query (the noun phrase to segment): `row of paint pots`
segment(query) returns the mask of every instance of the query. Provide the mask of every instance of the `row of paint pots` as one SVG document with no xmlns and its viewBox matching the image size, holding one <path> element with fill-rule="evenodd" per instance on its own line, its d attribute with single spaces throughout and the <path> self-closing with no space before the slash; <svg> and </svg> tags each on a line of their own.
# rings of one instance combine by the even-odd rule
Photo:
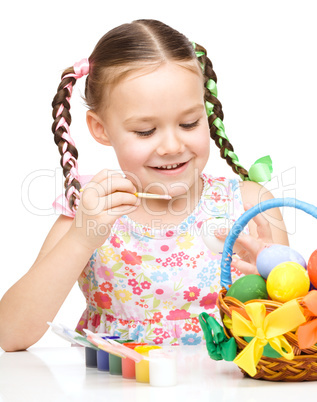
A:
<svg viewBox="0 0 317 402">
<path fill-rule="evenodd" d="M 176 350 L 172 348 L 166 349 L 153 345 L 149 345 L 145 343 L 136 343 L 131 340 L 120 340 L 119 337 L 108 337 L 114 339 L 125 346 L 133 349 L 145 357 L 145 359 L 136 364 L 132 359 L 119 357 L 109 353 L 100 349 L 96 350 L 88 347 L 85 348 L 86 367 L 93 368 L 97 368 L 98 370 L 108 372 L 113 375 L 121 375 L 126 379 L 134 379 L 138 382 L 145 383 L 149 383 L 153 386 L 171 386 L 176 385 L 177 381 Z"/>
</svg>

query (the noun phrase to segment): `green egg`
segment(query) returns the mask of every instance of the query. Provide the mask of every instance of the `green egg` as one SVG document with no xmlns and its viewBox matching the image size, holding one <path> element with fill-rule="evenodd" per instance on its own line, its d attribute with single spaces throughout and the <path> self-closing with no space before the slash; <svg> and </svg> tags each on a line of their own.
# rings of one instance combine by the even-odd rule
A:
<svg viewBox="0 0 317 402">
<path fill-rule="evenodd" d="M 242 277 L 235 281 L 229 289 L 226 295 L 235 298 L 243 303 L 250 300 L 257 299 L 268 299 L 268 295 L 265 280 L 261 276 L 253 274 L 247 275 Z"/>
</svg>

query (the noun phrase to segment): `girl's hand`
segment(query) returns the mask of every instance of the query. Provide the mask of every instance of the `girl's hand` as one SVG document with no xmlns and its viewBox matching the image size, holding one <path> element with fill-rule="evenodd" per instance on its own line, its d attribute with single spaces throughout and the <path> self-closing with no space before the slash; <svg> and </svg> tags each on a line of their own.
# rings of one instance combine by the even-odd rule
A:
<svg viewBox="0 0 317 402">
<path fill-rule="evenodd" d="M 124 177 L 118 172 L 104 169 L 100 172 L 86 185 L 81 193 L 81 199 L 72 225 L 68 233 L 76 237 L 76 241 L 80 242 L 83 246 L 93 250 L 101 246 L 110 235 L 111 228 L 115 221 L 121 216 L 135 210 L 141 202 L 134 194 L 137 190 L 131 181 Z"/>
<path fill-rule="evenodd" d="M 273 243 L 272 233 L 269 222 L 260 214 L 253 218 L 257 228 L 257 238 L 250 235 L 240 234 L 235 243 L 235 250 L 240 258 L 239 258 L 233 256 L 231 266 L 237 269 L 244 274 L 258 274 L 256 266 L 256 260 L 258 255 L 264 248 Z M 227 230 L 215 233 L 215 237 L 224 241 L 228 234 Z M 252 205 L 250 204 L 245 204 L 245 210 L 251 209 Z"/>
</svg>

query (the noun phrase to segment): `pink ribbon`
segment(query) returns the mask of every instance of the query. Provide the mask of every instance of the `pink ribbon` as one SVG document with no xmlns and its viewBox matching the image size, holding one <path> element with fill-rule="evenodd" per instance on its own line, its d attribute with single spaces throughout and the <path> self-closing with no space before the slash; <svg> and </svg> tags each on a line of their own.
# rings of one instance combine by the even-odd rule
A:
<svg viewBox="0 0 317 402">
<path fill-rule="evenodd" d="M 69 127 L 67 123 L 65 122 L 66 124 L 63 123 L 64 127 L 66 128 L 67 132 L 65 132 L 62 134 L 62 138 L 69 142 L 71 144 L 75 147 L 75 143 L 71 136 L 70 135 Z"/>
<path fill-rule="evenodd" d="M 70 209 L 68 202 L 68 200 L 65 196 L 65 194 L 61 194 L 61 195 L 57 197 L 53 204 L 53 206 L 56 211 L 56 213 L 65 215 L 74 218 L 75 216 L 75 211 Z M 80 178 L 76 179 L 80 182 L 82 188 L 88 184 L 93 178 L 95 176 L 91 175 L 83 175 L 78 177 Z M 75 201 L 75 205 L 77 208 L 79 204 L 79 200 L 77 197 Z M 76 191 L 74 191 L 70 194 L 72 194 Z M 81 193 L 78 194 L 81 195 Z"/>
<path fill-rule="evenodd" d="M 86 58 L 85 58 L 78 62 L 73 65 L 74 73 L 70 73 L 64 76 L 63 78 L 74 77 L 72 78 L 78 79 L 88 74 L 89 74 L 89 60 Z"/>
<path fill-rule="evenodd" d="M 78 170 L 77 169 L 78 166 L 77 161 L 69 151 L 66 151 L 63 156 L 63 158 L 62 163 L 64 167 L 67 164 L 65 163 L 69 163 Z M 77 175 L 78 177 L 78 174 Z"/>
</svg>

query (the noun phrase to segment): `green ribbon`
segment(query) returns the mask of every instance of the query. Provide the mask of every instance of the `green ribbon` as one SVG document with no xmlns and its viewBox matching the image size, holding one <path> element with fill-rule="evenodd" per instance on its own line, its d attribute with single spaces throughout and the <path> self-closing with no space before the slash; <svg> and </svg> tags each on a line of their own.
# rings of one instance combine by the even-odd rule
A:
<svg viewBox="0 0 317 402">
<path fill-rule="evenodd" d="M 213 96 L 217 97 L 218 93 L 216 82 L 212 79 L 209 79 L 206 84 L 206 86 L 209 90 Z"/>
<path fill-rule="evenodd" d="M 197 51 L 195 50 L 196 48 L 196 43 L 194 42 L 192 42 L 192 45 L 195 51 L 196 57 L 198 58 L 206 54 L 204 53 L 206 52 L 201 51 Z M 200 63 L 200 65 L 202 69 L 202 71 L 204 71 L 204 67 L 205 68 L 203 63 Z"/>
<path fill-rule="evenodd" d="M 226 134 L 225 135 L 225 130 L 224 125 L 222 121 L 218 116 L 213 122 L 212 124 L 216 126 L 217 128 L 217 134 L 220 138 L 219 142 L 222 147 L 222 138 L 226 139 L 228 142 L 229 140 Z"/>
<path fill-rule="evenodd" d="M 271 179 L 271 173 L 273 172 L 272 161 L 270 156 L 266 156 L 261 158 L 254 162 L 254 163 L 250 168 L 248 174 L 249 174 L 249 178 L 251 181 L 258 182 L 263 182 L 270 181 Z"/>
<path fill-rule="evenodd" d="M 205 102 L 205 107 L 207 115 L 207 117 L 208 117 L 214 113 L 213 111 L 214 105 L 208 101 Z"/>
<path fill-rule="evenodd" d="M 237 347 L 234 337 L 228 339 L 225 334 L 222 326 L 218 323 L 216 319 L 210 316 L 205 312 L 204 312 L 199 315 L 199 321 L 205 336 L 206 341 L 206 345 L 208 352 L 209 356 L 214 360 L 220 360 L 233 361 L 237 354 Z"/>
</svg>

